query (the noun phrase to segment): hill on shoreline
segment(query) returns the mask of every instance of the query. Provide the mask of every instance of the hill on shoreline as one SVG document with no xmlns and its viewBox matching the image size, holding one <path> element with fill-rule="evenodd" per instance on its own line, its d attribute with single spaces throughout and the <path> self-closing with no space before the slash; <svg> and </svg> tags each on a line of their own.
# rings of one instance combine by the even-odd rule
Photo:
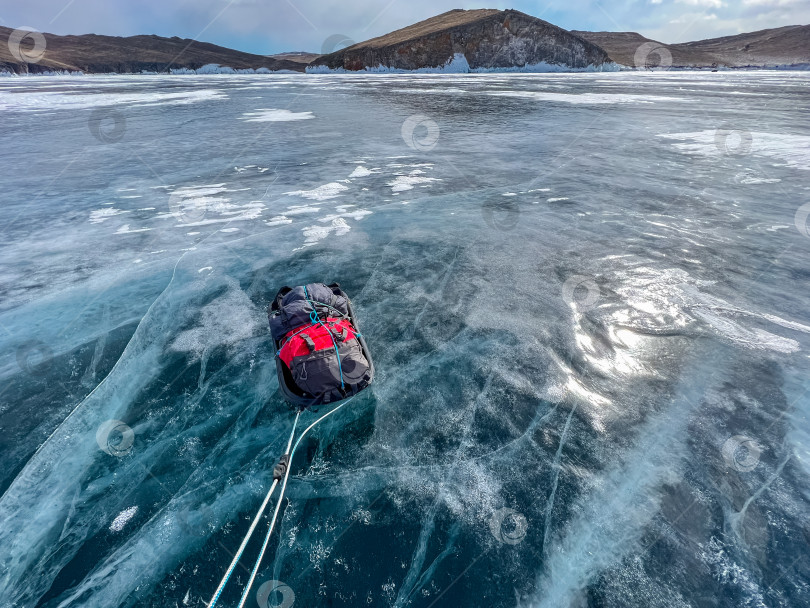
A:
<svg viewBox="0 0 810 608">
<path fill-rule="evenodd" d="M 300 62 L 245 53 L 216 45 L 177 37 L 167 38 L 154 35 L 143 35 L 127 37 L 102 36 L 94 34 L 61 36 L 47 33 L 29 35 L 19 40 L 23 33 L 0 25 L 0 72 L 11 72 L 17 74 L 30 74 L 54 72 L 116 73 L 166 72 L 170 71 L 197 70 L 205 66 L 216 64 L 238 70 L 288 70 L 302 72 L 305 64 Z"/>
<path fill-rule="evenodd" d="M 576 35 L 602 47 L 615 62 L 623 65 L 644 68 L 645 57 L 650 57 L 651 65 L 670 65 L 675 68 L 694 68 L 717 67 L 740 68 L 753 67 L 760 68 L 810 65 L 810 25 L 793 25 L 730 36 L 677 44 L 665 44 L 645 37 L 635 32 L 601 32 L 571 31 Z"/>
<path fill-rule="evenodd" d="M 550 23 L 515 10 L 478 9 L 474 10 L 455 9 L 382 36 L 365 41 L 317 58 L 308 66 L 307 71 L 343 70 L 349 71 L 368 70 L 403 70 L 444 69 L 450 71 L 468 71 L 525 68 L 535 66 L 539 70 L 577 71 L 591 69 L 603 69 L 611 63 L 607 53 L 598 46 Z"/>
</svg>

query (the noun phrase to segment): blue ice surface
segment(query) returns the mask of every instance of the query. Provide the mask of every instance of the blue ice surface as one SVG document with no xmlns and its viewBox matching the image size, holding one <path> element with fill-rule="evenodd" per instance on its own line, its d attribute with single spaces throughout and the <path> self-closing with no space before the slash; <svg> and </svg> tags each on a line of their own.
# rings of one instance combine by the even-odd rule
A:
<svg viewBox="0 0 810 608">
<path fill-rule="evenodd" d="M 337 280 L 350 295 L 377 366 L 376 382 L 350 406 L 317 429 L 295 461 L 282 520 L 252 593 L 261 606 L 294 599 L 297 606 L 810 606 L 808 538 L 808 212 L 810 128 L 805 117 L 808 74 L 759 71 L 713 73 L 121 76 L 8 78 L 0 81 L 2 184 L 0 263 L 0 606 L 202 606 L 209 599 L 271 482 L 272 466 L 286 443 L 293 416 L 279 395 L 265 309 L 280 286 Z M 220 605 L 235 606 L 259 546 L 251 543 Z"/>
</svg>

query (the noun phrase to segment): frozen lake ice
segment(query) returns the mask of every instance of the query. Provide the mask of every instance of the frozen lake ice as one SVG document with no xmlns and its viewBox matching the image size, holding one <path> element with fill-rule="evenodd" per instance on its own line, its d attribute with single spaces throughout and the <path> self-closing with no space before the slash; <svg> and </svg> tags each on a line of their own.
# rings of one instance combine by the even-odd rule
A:
<svg viewBox="0 0 810 608">
<path fill-rule="evenodd" d="M 20 607 L 202 606 L 208 601 L 271 481 L 271 471 L 290 431 L 292 416 L 279 394 L 264 310 L 281 285 L 338 281 L 351 296 L 378 370 L 373 386 L 316 431 L 294 463 L 286 508 L 253 592 L 259 605 L 334 606 L 650 606 L 810 606 L 808 471 L 810 312 L 810 125 L 807 121 L 808 73 L 759 71 L 562 74 L 269 75 L 34 77 L 0 79 L 2 186 L 0 265 L 0 605 Z M 253 541 L 219 605 L 235 606 L 260 542 Z M 283 581 L 293 595 L 269 595 L 269 581 Z"/>
</svg>

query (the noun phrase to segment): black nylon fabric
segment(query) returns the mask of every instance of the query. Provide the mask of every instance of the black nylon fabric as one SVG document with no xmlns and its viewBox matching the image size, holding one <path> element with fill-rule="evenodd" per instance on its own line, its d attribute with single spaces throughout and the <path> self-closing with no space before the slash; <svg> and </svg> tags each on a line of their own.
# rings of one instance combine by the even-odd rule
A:
<svg viewBox="0 0 810 608">
<path fill-rule="evenodd" d="M 352 339 L 338 344 L 338 352 L 333 347 L 295 358 L 291 361 L 291 372 L 296 385 L 303 391 L 319 399 L 320 403 L 327 403 L 344 398 L 361 390 L 369 384 L 370 377 L 370 367 L 356 339 Z M 343 385 L 341 389 L 341 370 Z M 340 357 L 340 366 L 338 362 L 338 353 Z"/>
<path fill-rule="evenodd" d="M 303 286 L 295 287 L 285 293 L 280 292 L 277 298 L 279 306 L 279 313 L 275 315 L 269 313 L 269 322 L 272 336 L 274 340 L 278 341 L 291 331 L 306 324 L 310 323 L 310 315 L 313 310 L 312 302 L 320 318 L 324 320 L 329 316 L 348 315 L 348 303 L 346 297 L 334 293 L 332 289 L 322 283 L 306 284 L 306 295 Z"/>
<path fill-rule="evenodd" d="M 336 348 L 328 348 L 293 358 L 287 371 L 305 399 L 312 399 L 312 403 L 324 404 L 340 400 L 357 393 L 370 384 L 373 374 L 373 368 L 357 338 L 347 339 L 348 334 L 345 329 L 341 333 L 333 336 Z M 280 344 L 288 333 L 313 322 L 310 316 L 314 308 L 323 322 L 329 317 L 348 317 L 349 307 L 348 299 L 336 283 L 330 287 L 320 283 L 314 283 L 294 288 L 285 287 L 280 290 L 268 312 L 271 332 L 276 343 Z"/>
</svg>

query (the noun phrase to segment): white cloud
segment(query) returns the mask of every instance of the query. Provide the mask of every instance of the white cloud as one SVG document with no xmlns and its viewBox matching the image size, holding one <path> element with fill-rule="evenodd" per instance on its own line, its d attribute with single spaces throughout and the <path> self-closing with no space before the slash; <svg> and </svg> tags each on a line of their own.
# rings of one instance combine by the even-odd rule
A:
<svg viewBox="0 0 810 608">
<path fill-rule="evenodd" d="M 709 8 L 721 8 L 725 6 L 725 3 L 720 0 L 677 0 L 677 2 L 683 4 L 691 6 L 695 6 Z"/>
<path fill-rule="evenodd" d="M 747 6 L 766 7 L 780 8 L 783 7 L 795 6 L 801 4 L 806 4 L 806 0 L 743 0 L 743 5 Z"/>
<path fill-rule="evenodd" d="M 699 14 L 684 14 L 676 18 L 669 21 L 669 23 L 674 25 L 687 24 L 693 25 L 698 22 L 715 20 L 718 18 L 716 14 L 712 13 L 701 13 Z"/>
</svg>

